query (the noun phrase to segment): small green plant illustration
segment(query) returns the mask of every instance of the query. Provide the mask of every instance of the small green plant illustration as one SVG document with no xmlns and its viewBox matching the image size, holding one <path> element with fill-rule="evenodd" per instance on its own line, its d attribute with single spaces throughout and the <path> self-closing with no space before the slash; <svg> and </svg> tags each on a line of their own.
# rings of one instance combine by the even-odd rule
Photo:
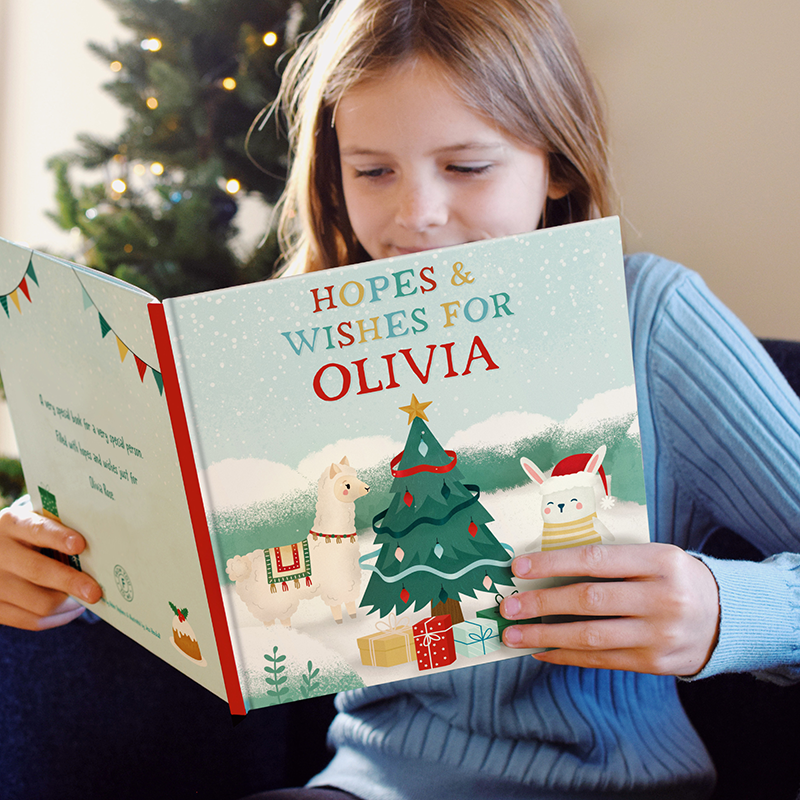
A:
<svg viewBox="0 0 800 800">
<path fill-rule="evenodd" d="M 267 691 L 267 694 L 276 698 L 277 702 L 281 703 L 281 696 L 286 690 L 284 686 L 287 680 L 286 676 L 280 674 L 285 671 L 286 667 L 281 663 L 286 660 L 286 655 L 278 655 L 278 646 L 273 647 L 272 655 L 266 654 L 263 657 L 270 663 L 263 669 L 268 673 L 265 679 L 268 684 L 274 688 Z"/>
<path fill-rule="evenodd" d="M 303 684 L 300 690 L 303 698 L 308 698 L 314 695 L 320 688 L 320 683 L 315 680 L 319 674 L 319 668 L 313 668 L 312 660 L 309 660 L 307 664 L 307 673 L 302 676 L 302 680 Z"/>
</svg>

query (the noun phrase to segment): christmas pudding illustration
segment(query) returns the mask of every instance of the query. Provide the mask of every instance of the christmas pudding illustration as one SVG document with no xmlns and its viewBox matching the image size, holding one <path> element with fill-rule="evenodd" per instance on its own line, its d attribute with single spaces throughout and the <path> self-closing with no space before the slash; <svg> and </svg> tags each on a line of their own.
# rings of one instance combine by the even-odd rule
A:
<svg viewBox="0 0 800 800">
<path fill-rule="evenodd" d="M 202 657 L 197 639 L 191 626 L 187 621 L 188 611 L 186 608 L 180 609 L 170 602 L 169 604 L 174 614 L 172 625 L 173 638 L 172 640 L 173 644 L 184 656 L 197 663 L 204 666 L 206 662 Z"/>
</svg>

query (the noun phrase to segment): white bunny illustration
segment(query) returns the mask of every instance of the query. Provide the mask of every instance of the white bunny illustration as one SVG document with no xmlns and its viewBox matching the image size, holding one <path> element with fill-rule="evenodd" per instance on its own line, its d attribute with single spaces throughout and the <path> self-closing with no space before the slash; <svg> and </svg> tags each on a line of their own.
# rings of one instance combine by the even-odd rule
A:
<svg viewBox="0 0 800 800">
<path fill-rule="evenodd" d="M 543 526 L 541 551 L 614 541 L 614 537 L 597 516 L 596 505 L 596 487 L 601 484 L 605 494 L 603 506 L 610 507 L 614 500 L 608 497 L 608 485 L 602 463 L 607 448 L 602 445 L 592 454 L 574 454 L 559 461 L 548 478 L 532 461 L 524 457 L 520 459 L 521 466 L 530 479 L 540 486 Z"/>
</svg>

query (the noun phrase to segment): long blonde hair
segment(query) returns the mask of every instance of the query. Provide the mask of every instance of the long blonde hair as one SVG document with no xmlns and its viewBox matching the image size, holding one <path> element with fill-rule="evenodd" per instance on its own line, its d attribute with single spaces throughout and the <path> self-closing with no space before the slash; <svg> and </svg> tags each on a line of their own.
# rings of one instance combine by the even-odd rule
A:
<svg viewBox="0 0 800 800">
<path fill-rule="evenodd" d="M 292 156 L 289 177 L 279 207 L 279 236 L 284 254 L 284 274 L 302 273 L 365 260 L 369 258 L 355 237 L 348 218 L 343 193 L 334 117 L 336 104 L 347 91 L 363 81 L 374 78 L 411 57 L 425 57 L 440 65 L 460 99 L 479 115 L 491 119 L 509 136 L 547 152 L 550 183 L 566 193 L 546 203 L 542 225 L 551 226 L 610 214 L 612 209 L 605 122 L 594 84 L 580 56 L 573 33 L 555 0 L 340 0 L 322 23 L 302 44 L 288 63 L 277 103 L 286 118 Z"/>
</svg>

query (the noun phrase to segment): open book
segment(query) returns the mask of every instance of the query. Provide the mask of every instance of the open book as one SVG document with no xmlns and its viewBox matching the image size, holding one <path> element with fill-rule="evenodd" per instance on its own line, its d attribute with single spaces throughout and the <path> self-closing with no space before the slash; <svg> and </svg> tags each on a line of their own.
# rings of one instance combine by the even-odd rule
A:
<svg viewBox="0 0 800 800">
<path fill-rule="evenodd" d="M 648 541 L 648 532 L 619 223 L 611 218 L 159 302 L 139 289 L 94 271 L 0 240 L 0 368 L 33 507 L 84 533 L 89 546 L 73 564 L 98 579 L 105 596 L 93 609 L 99 616 L 229 702 L 233 713 L 316 695 L 526 654 L 501 644 L 500 598 L 531 587 L 511 575 L 511 558 L 525 552 L 587 543 Z"/>
</svg>

